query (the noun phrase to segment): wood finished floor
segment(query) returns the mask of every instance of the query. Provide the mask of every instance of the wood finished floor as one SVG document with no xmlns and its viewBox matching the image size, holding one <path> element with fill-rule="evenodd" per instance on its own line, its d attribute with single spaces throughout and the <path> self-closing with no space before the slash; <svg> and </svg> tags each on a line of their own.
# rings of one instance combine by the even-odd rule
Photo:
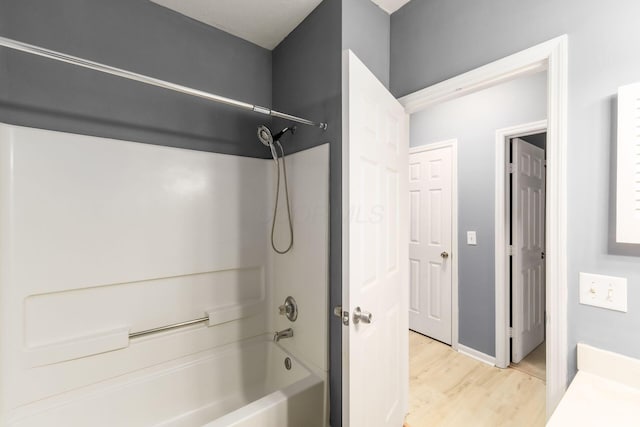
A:
<svg viewBox="0 0 640 427">
<path fill-rule="evenodd" d="M 517 364 L 512 363 L 510 367 L 545 381 L 546 379 L 546 371 L 545 367 L 546 363 L 546 344 L 543 342 L 520 362 Z"/>
<path fill-rule="evenodd" d="M 513 369 L 501 369 L 490 366 L 454 351 L 446 345 L 410 331 L 410 408 L 406 420 L 406 427 L 484 427 L 540 427 L 545 425 L 545 385 L 542 380 Z"/>
</svg>

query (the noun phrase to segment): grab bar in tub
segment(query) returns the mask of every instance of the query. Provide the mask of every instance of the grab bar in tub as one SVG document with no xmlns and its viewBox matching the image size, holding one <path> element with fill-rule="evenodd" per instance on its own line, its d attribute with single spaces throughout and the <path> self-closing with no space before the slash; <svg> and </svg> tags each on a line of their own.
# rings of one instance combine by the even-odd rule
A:
<svg viewBox="0 0 640 427">
<path fill-rule="evenodd" d="M 129 339 L 182 327 L 207 322 L 207 326 L 213 326 L 250 316 L 256 313 L 260 306 L 260 301 L 252 301 L 247 303 L 218 308 L 207 312 L 205 317 L 195 319 L 135 332 L 128 333 Z"/>
<path fill-rule="evenodd" d="M 31 367 L 42 366 L 80 358 L 110 351 L 123 349 L 129 346 L 131 339 L 200 323 L 204 323 L 208 326 L 214 326 L 256 315 L 262 310 L 263 299 L 254 299 L 233 305 L 220 307 L 207 311 L 205 317 L 135 332 L 131 332 L 129 327 L 123 326 L 110 329 L 97 331 L 65 340 L 29 347 L 26 352 L 27 362 Z"/>
<path fill-rule="evenodd" d="M 136 332 L 129 333 L 129 338 L 132 338 L 146 335 L 177 328 L 192 325 L 209 321 L 209 316 L 208 316 L 188 321 L 177 323 L 149 329 Z"/>
</svg>

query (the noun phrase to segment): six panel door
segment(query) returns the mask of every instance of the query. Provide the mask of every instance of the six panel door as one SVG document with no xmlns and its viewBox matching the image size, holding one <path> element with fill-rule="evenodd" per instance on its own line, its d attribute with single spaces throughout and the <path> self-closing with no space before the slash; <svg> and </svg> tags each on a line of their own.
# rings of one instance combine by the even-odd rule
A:
<svg viewBox="0 0 640 427">
<path fill-rule="evenodd" d="M 513 248 L 512 269 L 512 326 L 513 330 L 512 351 L 512 363 L 518 363 L 545 340 L 545 263 L 544 259 L 545 241 L 545 157 L 544 150 L 517 138 L 512 141 L 512 154 L 514 171 L 512 185 L 512 244 Z"/>
<path fill-rule="evenodd" d="M 410 154 L 409 171 L 410 223 L 409 248 L 409 321 L 410 329 L 450 345 L 452 343 L 452 271 L 451 267 L 452 227 L 452 172 L 453 150 L 450 145 L 441 148 L 425 149 Z"/>
</svg>

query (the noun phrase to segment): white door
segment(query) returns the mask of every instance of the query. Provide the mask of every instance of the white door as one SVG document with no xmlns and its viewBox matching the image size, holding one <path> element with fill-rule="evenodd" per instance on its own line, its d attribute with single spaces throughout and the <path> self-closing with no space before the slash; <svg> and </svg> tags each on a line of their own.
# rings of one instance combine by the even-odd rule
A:
<svg viewBox="0 0 640 427">
<path fill-rule="evenodd" d="M 409 243 L 409 284 L 409 327 L 413 330 L 448 344 L 452 342 L 452 271 L 451 267 L 452 229 L 452 173 L 453 149 L 451 145 L 440 148 L 411 153 L 409 157 L 410 232 Z"/>
<path fill-rule="evenodd" d="M 517 138 L 512 141 L 513 176 L 512 187 L 512 243 L 513 247 L 512 270 L 512 326 L 513 330 L 512 351 L 512 362 L 517 363 L 544 341 L 545 293 L 545 263 L 544 258 L 545 236 L 545 154 L 543 150 Z"/>
<path fill-rule="evenodd" d="M 408 408 L 408 289 L 406 285 L 408 278 L 408 118 L 400 104 L 359 60 L 351 51 L 345 51 L 343 58 L 343 187 L 343 209 L 349 209 L 349 215 L 343 218 L 343 309 L 349 313 L 348 325 L 343 325 L 343 425 L 353 427 L 401 427 Z"/>
</svg>

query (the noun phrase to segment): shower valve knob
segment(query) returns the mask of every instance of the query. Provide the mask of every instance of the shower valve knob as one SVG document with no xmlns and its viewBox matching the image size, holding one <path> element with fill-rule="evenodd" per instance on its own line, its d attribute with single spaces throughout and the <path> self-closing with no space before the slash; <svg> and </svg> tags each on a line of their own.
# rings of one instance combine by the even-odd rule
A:
<svg viewBox="0 0 640 427">
<path fill-rule="evenodd" d="M 286 315 L 292 312 L 292 307 L 289 305 L 284 305 L 284 304 L 279 306 L 279 314 L 282 315 Z"/>
<path fill-rule="evenodd" d="M 279 314 L 287 317 L 287 319 L 293 322 L 297 319 L 298 311 L 297 303 L 293 297 L 289 296 L 285 300 L 284 304 L 279 306 Z"/>
</svg>

